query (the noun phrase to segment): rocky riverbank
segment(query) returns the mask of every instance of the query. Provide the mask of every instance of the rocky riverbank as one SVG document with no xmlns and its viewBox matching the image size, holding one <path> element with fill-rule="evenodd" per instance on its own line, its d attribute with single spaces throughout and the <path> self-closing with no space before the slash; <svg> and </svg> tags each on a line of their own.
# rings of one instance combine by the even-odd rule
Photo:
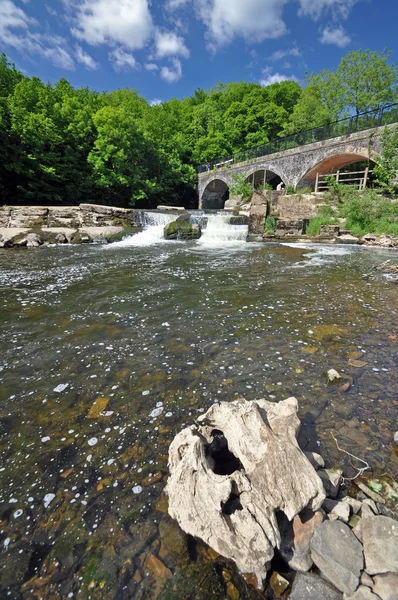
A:
<svg viewBox="0 0 398 600">
<path fill-rule="evenodd" d="M 350 454 L 359 475 L 351 480 L 343 478 L 343 471 L 336 469 L 325 469 L 324 458 L 313 452 L 301 452 L 296 439 L 300 424 L 297 414 L 298 404 L 294 397 L 275 404 L 264 400 L 248 402 L 242 398 L 233 402 L 215 404 L 191 426 L 184 429 L 174 438 L 169 451 L 170 475 L 166 490 L 169 497 L 168 511 L 186 533 L 201 539 L 220 555 L 233 560 L 246 579 L 257 577 L 257 587 L 262 589 L 264 580 L 272 598 L 295 600 L 396 600 L 398 596 L 398 484 L 390 479 L 364 481 L 362 476 L 370 467 L 365 461 Z M 241 594 L 230 580 L 227 598 L 238 599 Z"/>
</svg>

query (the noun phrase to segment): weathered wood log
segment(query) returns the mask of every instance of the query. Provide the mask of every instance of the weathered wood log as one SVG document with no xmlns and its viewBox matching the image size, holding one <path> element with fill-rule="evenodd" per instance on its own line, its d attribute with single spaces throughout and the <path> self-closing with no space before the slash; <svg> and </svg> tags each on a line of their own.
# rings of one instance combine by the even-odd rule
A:
<svg viewBox="0 0 398 600">
<path fill-rule="evenodd" d="M 278 403 L 272 403 L 265 400 L 247 401 L 243 399 L 215 404 L 191 426 L 181 431 L 170 444 L 169 455 L 170 475 L 166 490 L 169 496 L 169 513 L 180 525 L 185 532 L 201 539 L 219 553 L 235 561 L 241 572 L 255 573 L 260 580 L 266 576 L 268 563 L 274 555 L 274 549 L 280 547 L 281 539 L 276 515 L 280 510 L 291 520 L 306 507 L 316 511 L 325 499 L 322 481 L 299 447 L 296 437 L 300 424 L 297 414 L 298 402 L 294 397 Z"/>
</svg>

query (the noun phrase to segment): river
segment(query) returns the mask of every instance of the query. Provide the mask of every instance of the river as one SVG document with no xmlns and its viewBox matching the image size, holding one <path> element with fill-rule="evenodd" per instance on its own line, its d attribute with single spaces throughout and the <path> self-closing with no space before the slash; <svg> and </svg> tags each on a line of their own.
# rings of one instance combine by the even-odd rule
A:
<svg viewBox="0 0 398 600">
<path fill-rule="evenodd" d="M 303 448 L 320 452 L 330 467 L 344 466 L 346 474 L 353 474 L 348 457 L 337 450 L 332 431 L 341 447 L 368 461 L 374 474 L 398 475 L 398 458 L 392 439 L 397 426 L 398 286 L 389 283 L 374 267 L 397 253 L 372 249 L 338 246 L 303 247 L 271 244 L 245 244 L 239 235 L 219 241 L 214 233 L 196 243 L 164 242 L 142 238 L 116 244 L 0 251 L 0 320 L 1 336 L 0 375 L 1 486 L 0 495 L 0 596 L 6 598 L 225 598 L 225 578 L 221 571 L 228 568 L 242 598 L 264 597 L 238 577 L 229 561 L 220 562 L 204 545 L 185 538 L 167 516 L 166 498 L 162 494 L 167 476 L 167 450 L 175 434 L 217 400 L 266 398 L 277 401 L 292 395 L 298 397 L 303 425 L 299 440 Z M 333 367 L 348 378 L 345 386 L 326 386 L 323 373 Z"/>
</svg>

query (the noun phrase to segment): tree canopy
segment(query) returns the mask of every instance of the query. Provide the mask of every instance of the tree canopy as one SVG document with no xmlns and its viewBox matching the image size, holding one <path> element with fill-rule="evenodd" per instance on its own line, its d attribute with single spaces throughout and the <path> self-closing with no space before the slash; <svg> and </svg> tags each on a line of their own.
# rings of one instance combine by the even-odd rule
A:
<svg viewBox="0 0 398 600">
<path fill-rule="evenodd" d="M 263 87 L 255 83 L 241 82 L 218 84 L 208 91 L 197 89 L 190 98 L 176 99 L 152 106 L 134 90 L 123 89 L 108 93 L 99 93 L 86 88 L 76 89 L 64 78 L 52 86 L 35 77 L 27 77 L 10 64 L 4 54 L 0 56 L 0 202 L 11 204 L 75 204 L 86 201 L 127 206 L 153 207 L 160 203 L 193 206 L 196 200 L 196 177 L 195 166 L 266 142 L 281 136 L 332 122 L 344 116 L 394 102 L 397 97 L 397 69 L 390 61 L 390 54 L 359 50 L 346 55 L 335 70 L 307 76 L 304 88 L 292 80 Z"/>
</svg>

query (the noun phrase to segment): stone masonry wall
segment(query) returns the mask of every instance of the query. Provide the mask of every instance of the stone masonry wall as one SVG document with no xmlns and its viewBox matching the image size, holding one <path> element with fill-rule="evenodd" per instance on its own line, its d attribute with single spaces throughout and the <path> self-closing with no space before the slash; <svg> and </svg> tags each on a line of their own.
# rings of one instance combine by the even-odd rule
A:
<svg viewBox="0 0 398 600">
<path fill-rule="evenodd" d="M 131 225 L 133 210 L 128 209 L 91 204 L 81 204 L 80 206 L 64 207 L 26 206 L 22 206 L 0 207 L 0 227 L 7 228 L 37 228 L 41 229 L 62 227 L 77 229 L 83 227 L 103 227 L 116 226 L 125 227 Z"/>
</svg>

